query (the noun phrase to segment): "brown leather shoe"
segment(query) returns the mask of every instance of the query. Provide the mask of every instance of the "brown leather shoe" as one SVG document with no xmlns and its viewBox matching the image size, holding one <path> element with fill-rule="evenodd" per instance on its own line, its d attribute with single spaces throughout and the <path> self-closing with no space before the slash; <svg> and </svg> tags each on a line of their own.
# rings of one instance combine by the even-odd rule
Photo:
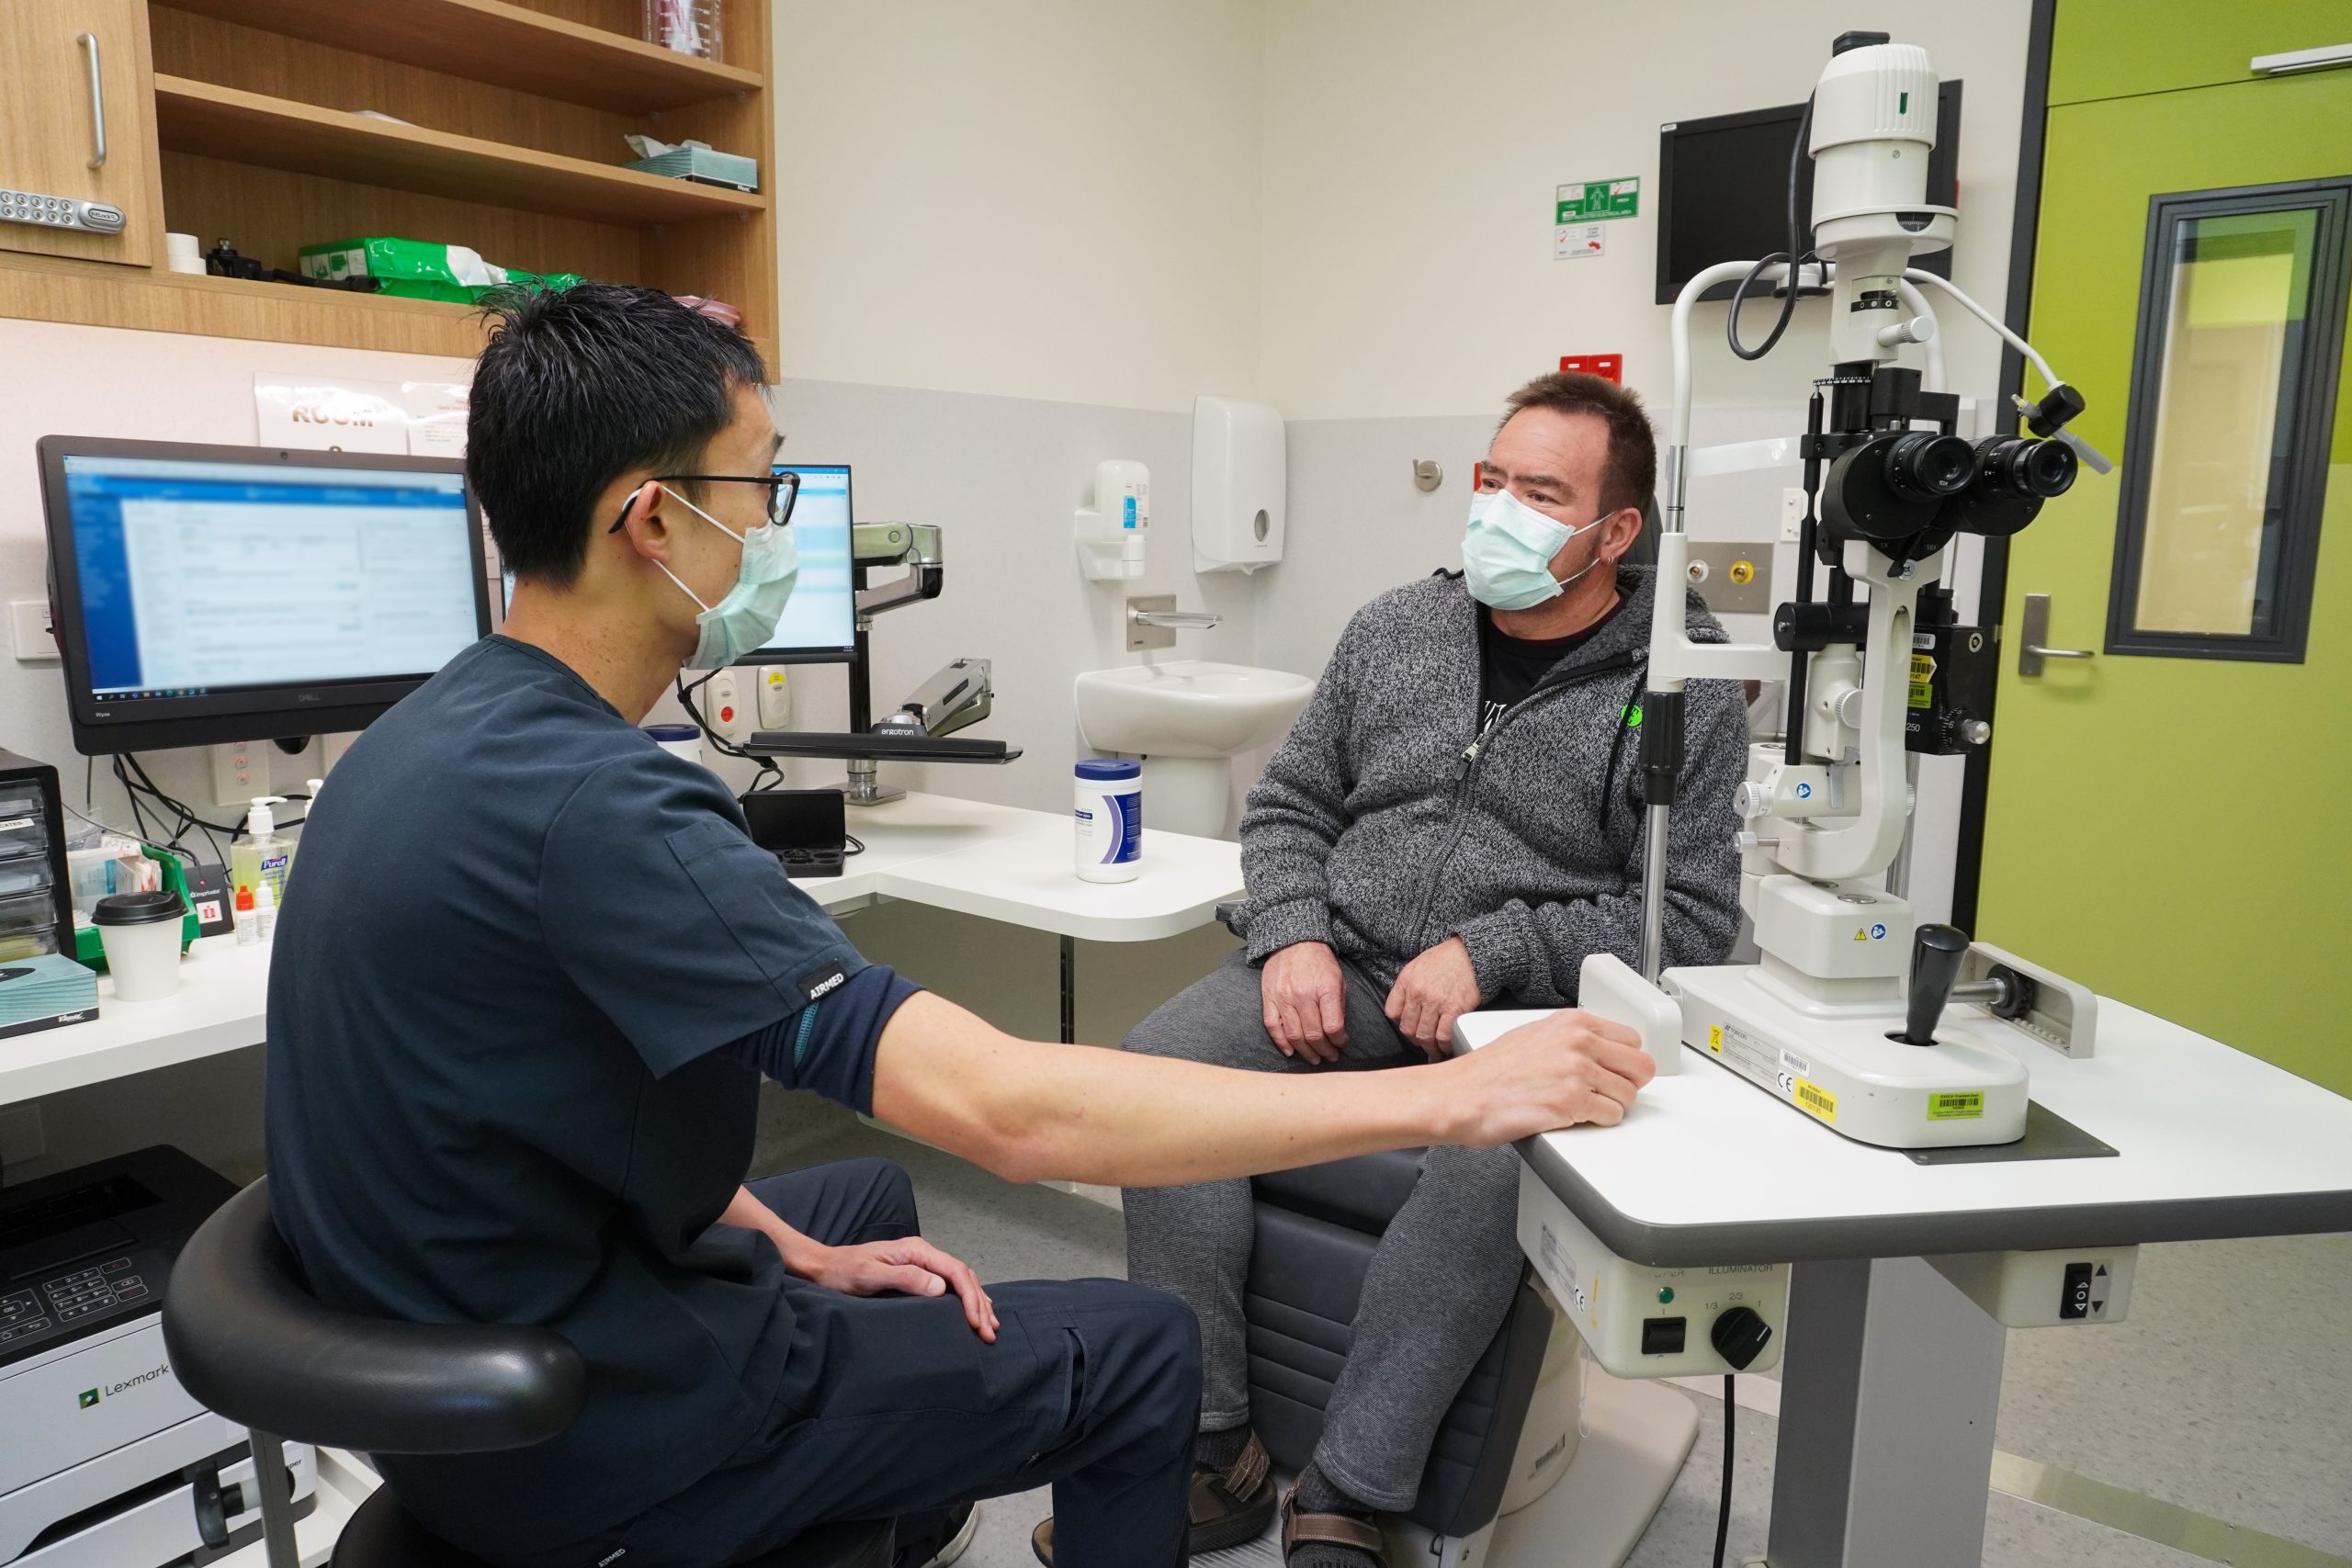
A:
<svg viewBox="0 0 2352 1568">
<path fill-rule="evenodd" d="M 1226 1550 L 1257 1539 L 1273 1519 L 1277 1500 L 1272 1479 L 1270 1457 L 1253 1431 L 1235 1464 L 1221 1472 L 1201 1468 L 1194 1471 L 1188 1505 L 1188 1555 L 1196 1555 Z M 1037 1526 L 1032 1537 L 1033 1551 L 1046 1568 L 1052 1568 L 1054 1520 L 1049 1517 Z"/>
<path fill-rule="evenodd" d="M 1373 1521 L 1354 1515 L 1329 1513 L 1298 1513 L 1295 1485 L 1281 1500 L 1281 1544 L 1284 1562 L 1301 1544 L 1320 1543 L 1351 1548 L 1369 1553 L 1374 1562 L 1385 1568 L 1385 1543 L 1381 1531 Z"/>
</svg>

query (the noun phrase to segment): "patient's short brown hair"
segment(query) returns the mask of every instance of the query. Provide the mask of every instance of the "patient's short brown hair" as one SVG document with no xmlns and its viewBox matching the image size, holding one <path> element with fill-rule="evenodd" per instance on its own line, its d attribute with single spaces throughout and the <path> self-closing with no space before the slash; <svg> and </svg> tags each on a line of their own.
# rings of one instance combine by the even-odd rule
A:
<svg viewBox="0 0 2352 1568">
<path fill-rule="evenodd" d="M 1639 396 L 1631 389 L 1600 377 L 1583 373 L 1555 372 L 1534 378 L 1508 398 L 1504 423 L 1516 414 L 1534 407 L 1567 413 L 1590 413 L 1601 419 L 1608 427 L 1608 446 L 1600 501 L 1611 513 L 1624 508 L 1644 510 L 1657 485 L 1656 437 Z"/>
</svg>

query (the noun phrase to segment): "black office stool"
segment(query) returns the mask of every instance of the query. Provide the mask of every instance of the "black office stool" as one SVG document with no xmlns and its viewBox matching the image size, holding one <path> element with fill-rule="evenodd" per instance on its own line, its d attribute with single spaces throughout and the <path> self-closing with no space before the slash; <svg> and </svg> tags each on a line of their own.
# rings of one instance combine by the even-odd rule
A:
<svg viewBox="0 0 2352 1568">
<path fill-rule="evenodd" d="M 266 1181 L 257 1181 L 224 1204 L 194 1234 L 174 1266 L 163 1315 L 166 1343 L 178 1381 L 199 1403 L 249 1428 L 255 1461 L 288 1439 L 368 1452 L 461 1454 L 518 1449 L 548 1439 L 571 1424 L 584 1399 L 585 1370 L 576 1349 L 553 1331 L 528 1326 L 415 1325 L 331 1311 L 311 1299 L 271 1216 Z M 334 1551 L 333 1568 L 484 1568 L 476 1560 L 431 1537 L 398 1503 L 389 1487 L 379 1487 L 346 1526 Z M 736 1568 L 889 1568 L 895 1528 L 887 1521 L 824 1527 Z M 284 1468 L 255 1463 L 270 1568 L 300 1568 Z"/>
</svg>

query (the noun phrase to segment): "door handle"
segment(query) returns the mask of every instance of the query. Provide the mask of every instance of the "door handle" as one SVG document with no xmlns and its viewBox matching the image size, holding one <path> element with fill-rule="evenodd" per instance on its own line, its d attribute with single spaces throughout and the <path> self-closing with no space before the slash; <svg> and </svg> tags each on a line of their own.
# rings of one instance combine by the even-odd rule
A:
<svg viewBox="0 0 2352 1568">
<path fill-rule="evenodd" d="M 2043 673 L 2043 662 L 2048 660 L 2089 660 L 2096 657 L 2096 650 L 2057 648 L 2045 645 L 2049 631 L 2050 595 L 2027 594 L 2024 602 L 2018 672 L 2021 678 L 2038 678 Z"/>
<path fill-rule="evenodd" d="M 77 36 L 76 41 L 86 52 L 91 99 L 94 153 L 85 166 L 93 170 L 100 169 L 107 161 L 107 148 L 99 42 L 94 32 L 85 31 Z"/>
</svg>

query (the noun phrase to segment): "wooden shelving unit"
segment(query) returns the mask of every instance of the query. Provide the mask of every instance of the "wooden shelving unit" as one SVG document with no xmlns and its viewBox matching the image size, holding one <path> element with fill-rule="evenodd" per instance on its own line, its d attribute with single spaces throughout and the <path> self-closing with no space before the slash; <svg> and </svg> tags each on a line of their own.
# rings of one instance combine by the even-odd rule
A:
<svg viewBox="0 0 2352 1568">
<path fill-rule="evenodd" d="M 113 11 L 108 56 L 135 55 L 137 146 L 118 130 L 112 164 L 138 157 L 163 216 L 132 224 L 110 254 L 22 254 L 0 229 L 0 313 L 140 329 L 464 355 L 480 347 L 481 323 L 466 306 L 174 274 L 164 268 L 164 228 L 227 241 L 268 265 L 292 269 L 300 246 L 379 234 L 467 245 L 491 262 L 542 273 L 569 272 L 729 300 L 773 365 L 775 349 L 775 221 L 773 198 L 623 169 L 628 133 L 697 140 L 757 158 L 764 179 L 773 170 L 768 0 L 726 0 L 727 59 L 691 59 L 630 37 L 636 0 L 91 0 Z M 51 180 L 79 165 L 79 156 L 50 159 Z M 0 186 L 11 183 L 7 149 L 0 146 Z"/>
<path fill-rule="evenodd" d="M 764 197 L 374 118 L 160 73 L 154 78 L 158 134 L 163 150 L 530 211 L 622 225 L 650 225 L 763 212 L 770 203 Z"/>
<path fill-rule="evenodd" d="M 171 0 L 176 10 L 526 93 L 629 114 L 643 114 L 765 89 L 765 73 L 695 58 L 499 0 L 408 0 L 405 4 L 330 3 L 326 0 Z"/>
</svg>

